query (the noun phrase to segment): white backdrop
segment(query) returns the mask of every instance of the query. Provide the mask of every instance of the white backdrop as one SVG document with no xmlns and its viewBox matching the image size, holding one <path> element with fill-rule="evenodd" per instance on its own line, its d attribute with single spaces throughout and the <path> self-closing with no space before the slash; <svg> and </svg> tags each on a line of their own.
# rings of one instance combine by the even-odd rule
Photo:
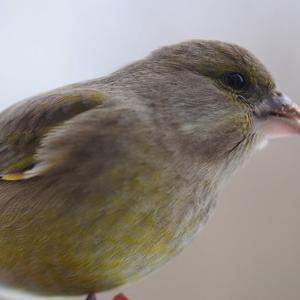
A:
<svg viewBox="0 0 300 300">
<path fill-rule="evenodd" d="M 127 63 L 144 56 L 159 46 L 193 38 L 218 39 L 238 43 L 248 48 L 261 58 L 273 73 L 281 88 L 292 98 L 300 103 L 299 79 L 300 54 L 300 5 L 300 1 L 238 0 L 219 1 L 139 0 L 43 0 L 0 0 L 0 108 L 4 108 L 18 100 L 62 85 L 104 75 Z M 122 289 L 134 300 L 167 299 L 178 300 L 185 299 L 218 300 L 266 300 L 299 299 L 300 291 L 300 253 L 299 214 L 300 208 L 298 170 L 300 166 L 299 154 L 300 138 L 272 142 L 267 149 L 255 156 L 247 166 L 238 173 L 221 196 L 215 216 L 191 247 L 170 264 L 143 281 Z M 101 297 L 110 299 L 111 293 Z"/>
</svg>

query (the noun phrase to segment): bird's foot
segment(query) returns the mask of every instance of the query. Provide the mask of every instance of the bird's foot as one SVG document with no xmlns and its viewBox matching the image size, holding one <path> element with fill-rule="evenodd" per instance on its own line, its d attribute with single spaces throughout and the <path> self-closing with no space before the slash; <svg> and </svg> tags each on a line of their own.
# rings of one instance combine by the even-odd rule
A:
<svg viewBox="0 0 300 300">
<path fill-rule="evenodd" d="M 122 294 L 119 294 L 115 296 L 113 300 L 129 300 L 126 296 Z"/>
<path fill-rule="evenodd" d="M 113 300 L 129 300 L 125 295 L 121 293 L 121 294 L 116 295 Z M 92 293 L 91 293 L 87 296 L 86 300 L 97 300 L 96 294 Z"/>
<path fill-rule="evenodd" d="M 92 293 L 88 294 L 88 295 L 86 299 L 87 300 L 97 300 L 96 294 Z"/>
</svg>

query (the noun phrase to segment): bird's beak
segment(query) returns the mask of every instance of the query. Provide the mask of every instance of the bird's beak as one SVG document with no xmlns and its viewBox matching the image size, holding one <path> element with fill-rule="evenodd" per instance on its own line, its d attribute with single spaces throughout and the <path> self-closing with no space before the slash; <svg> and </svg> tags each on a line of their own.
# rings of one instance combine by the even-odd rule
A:
<svg viewBox="0 0 300 300">
<path fill-rule="evenodd" d="M 256 116 L 258 129 L 269 138 L 283 137 L 298 134 L 300 134 L 300 111 L 297 105 L 287 96 L 279 92 L 274 92 L 268 99 L 264 99 L 261 104 L 256 107 L 254 114 Z"/>
</svg>

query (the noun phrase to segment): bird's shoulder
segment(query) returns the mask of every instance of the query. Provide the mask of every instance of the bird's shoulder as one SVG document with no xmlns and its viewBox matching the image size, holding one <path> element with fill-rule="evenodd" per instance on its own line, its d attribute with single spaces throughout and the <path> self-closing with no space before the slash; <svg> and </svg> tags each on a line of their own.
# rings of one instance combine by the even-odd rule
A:
<svg viewBox="0 0 300 300">
<path fill-rule="evenodd" d="M 106 97 L 105 93 L 94 89 L 74 89 L 60 89 L 22 101 L 14 105 L 3 111 L 0 115 L 0 175 L 2 180 L 21 180 L 26 178 L 26 171 L 28 178 L 38 173 L 30 173 L 36 163 L 36 157 L 38 150 L 45 139 L 52 135 L 56 129 L 77 117 L 92 110 L 102 107 Z"/>
</svg>

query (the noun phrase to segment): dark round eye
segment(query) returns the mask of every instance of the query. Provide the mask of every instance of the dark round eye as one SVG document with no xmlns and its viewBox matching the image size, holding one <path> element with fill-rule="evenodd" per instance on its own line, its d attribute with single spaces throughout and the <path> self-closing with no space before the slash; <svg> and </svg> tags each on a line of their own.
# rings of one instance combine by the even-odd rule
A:
<svg viewBox="0 0 300 300">
<path fill-rule="evenodd" d="M 229 74 L 225 74 L 224 79 L 224 83 L 228 86 L 235 90 L 240 90 L 244 88 L 245 88 L 247 83 L 245 78 L 242 74 L 238 73 L 227 73 Z"/>
</svg>

